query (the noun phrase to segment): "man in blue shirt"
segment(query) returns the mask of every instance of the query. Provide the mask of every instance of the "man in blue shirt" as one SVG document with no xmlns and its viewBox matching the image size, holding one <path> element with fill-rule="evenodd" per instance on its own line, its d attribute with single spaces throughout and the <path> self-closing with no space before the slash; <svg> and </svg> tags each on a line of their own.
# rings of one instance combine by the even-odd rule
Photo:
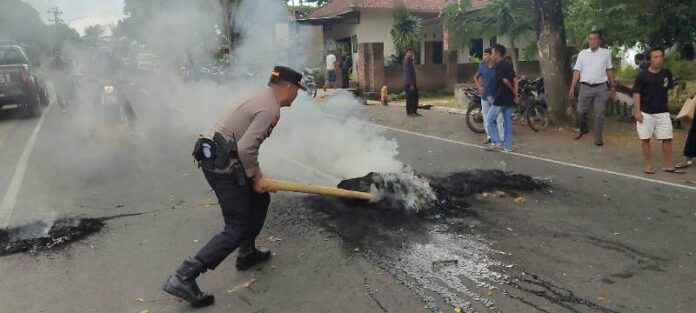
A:
<svg viewBox="0 0 696 313">
<path fill-rule="evenodd" d="M 506 52 L 506 48 L 500 44 L 496 44 L 493 49 L 493 58 L 496 63 L 495 67 L 496 87 L 493 104 L 487 116 L 488 130 L 491 137 L 491 145 L 487 150 L 500 150 L 502 141 L 497 128 L 498 124 L 497 120 L 500 115 L 503 115 L 504 141 L 502 147 L 505 152 L 512 152 L 512 115 L 515 105 L 519 103 L 518 82 L 515 78 L 516 76 L 513 66 L 510 62 L 504 59 Z"/>
<path fill-rule="evenodd" d="M 477 72 L 474 77 L 474 81 L 481 93 L 481 98 L 482 114 L 484 118 L 484 127 L 487 135 L 487 139 L 483 144 L 487 144 L 491 143 L 491 137 L 488 131 L 488 125 L 486 117 L 492 104 L 496 88 L 496 83 L 494 67 L 495 63 L 491 55 L 491 49 L 488 48 L 484 50 L 482 62 L 480 64 Z M 502 141 L 504 137 L 503 124 L 503 117 L 499 115 L 497 120 L 499 132 Z"/>
</svg>

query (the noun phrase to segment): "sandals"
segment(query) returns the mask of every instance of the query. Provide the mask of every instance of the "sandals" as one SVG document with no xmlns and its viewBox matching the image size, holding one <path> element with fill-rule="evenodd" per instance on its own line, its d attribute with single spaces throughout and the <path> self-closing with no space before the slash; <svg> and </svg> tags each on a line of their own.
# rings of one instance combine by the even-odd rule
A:
<svg viewBox="0 0 696 313">
<path fill-rule="evenodd" d="M 680 162 L 675 165 L 674 167 L 677 169 L 682 169 L 690 167 L 692 164 L 693 166 L 693 161 L 690 160 L 685 162 Z"/>
<path fill-rule="evenodd" d="M 644 171 L 644 173 L 650 175 L 655 174 L 655 172 L 654 168 L 645 168 Z"/>
<path fill-rule="evenodd" d="M 678 174 L 685 174 L 686 172 L 682 170 L 676 168 L 672 168 L 670 169 L 663 169 L 663 171 L 667 173 Z"/>
</svg>

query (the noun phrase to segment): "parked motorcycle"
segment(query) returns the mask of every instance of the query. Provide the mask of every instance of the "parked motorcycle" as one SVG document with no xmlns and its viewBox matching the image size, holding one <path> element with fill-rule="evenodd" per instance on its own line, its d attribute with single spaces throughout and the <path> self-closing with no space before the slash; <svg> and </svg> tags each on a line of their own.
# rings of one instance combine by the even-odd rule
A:
<svg viewBox="0 0 696 313">
<path fill-rule="evenodd" d="M 469 104 L 466 113 L 466 123 L 468 128 L 473 132 L 481 134 L 485 133 L 484 118 L 482 111 L 481 98 L 481 94 L 477 89 L 473 88 L 466 88 L 464 94 L 469 100 Z"/>
<path fill-rule="evenodd" d="M 310 71 L 306 70 L 304 71 L 303 80 L 303 85 L 307 88 L 307 92 L 311 97 L 316 98 L 317 94 L 317 86 L 315 81 L 313 77 L 309 72 Z"/>
<path fill-rule="evenodd" d="M 529 81 L 523 78 L 519 83 L 520 89 L 520 111 L 526 122 L 529 127 L 536 132 L 547 129 L 550 124 L 550 120 L 547 107 L 543 78 L 541 76 L 535 80 Z"/>
</svg>

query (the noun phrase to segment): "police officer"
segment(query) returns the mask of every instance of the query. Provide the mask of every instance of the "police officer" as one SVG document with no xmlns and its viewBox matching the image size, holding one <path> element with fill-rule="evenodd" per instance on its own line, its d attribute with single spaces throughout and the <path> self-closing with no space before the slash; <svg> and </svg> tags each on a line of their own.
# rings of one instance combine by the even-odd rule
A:
<svg viewBox="0 0 696 313">
<path fill-rule="evenodd" d="M 195 280 L 198 276 L 208 270 L 213 270 L 235 249 L 239 248 L 236 266 L 237 270 L 246 270 L 261 262 L 267 261 L 271 255 L 270 251 L 258 250 L 255 245 L 255 239 L 263 227 L 270 201 L 269 192 L 276 192 L 268 183 L 259 166 L 258 157 L 260 145 L 269 136 L 279 120 L 281 107 L 290 106 L 297 97 L 299 89 L 306 89 L 301 84 L 302 74 L 286 67 L 277 66 L 272 73 L 267 88 L 257 93 L 247 100 L 231 107 L 221 115 L 215 124 L 214 131 L 237 146 L 237 155 L 223 168 L 203 168 L 205 178 L 215 192 L 222 210 L 225 226 L 223 231 L 216 235 L 192 258 L 185 260 L 163 286 L 163 290 L 170 294 L 182 298 L 196 307 L 208 306 L 214 302 L 214 296 L 203 293 L 199 288 Z"/>
</svg>

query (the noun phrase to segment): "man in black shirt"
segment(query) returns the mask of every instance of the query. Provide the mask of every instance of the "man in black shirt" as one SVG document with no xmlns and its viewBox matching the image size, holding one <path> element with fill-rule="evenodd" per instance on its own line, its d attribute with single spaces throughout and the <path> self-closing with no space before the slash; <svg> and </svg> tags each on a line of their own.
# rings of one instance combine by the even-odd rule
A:
<svg viewBox="0 0 696 313">
<path fill-rule="evenodd" d="M 403 67 L 404 77 L 404 81 L 406 97 L 406 106 L 407 116 L 411 117 L 415 117 L 422 116 L 417 112 L 419 101 L 419 91 L 417 85 L 416 73 L 415 69 L 414 60 L 414 52 L 413 48 L 408 48 L 406 51 Z"/>
<path fill-rule="evenodd" d="M 672 147 L 673 129 L 670 114 L 667 107 L 668 99 L 668 90 L 673 87 L 673 81 L 671 71 L 661 68 L 664 60 L 664 50 L 660 48 L 652 48 L 648 54 L 650 61 L 650 68 L 640 71 L 634 82 L 633 91 L 635 110 L 635 118 L 637 122 L 637 131 L 642 143 L 642 149 L 645 160 L 644 173 L 649 174 L 655 174 L 653 163 L 650 142 L 653 135 L 662 142 L 663 157 L 662 164 L 662 171 L 681 174 L 685 172 L 676 169 L 672 164 Z"/>
<path fill-rule="evenodd" d="M 497 119 L 500 114 L 503 114 L 504 140 L 502 146 L 503 150 L 507 152 L 512 151 L 512 115 L 515 104 L 519 103 L 518 82 L 515 78 L 516 75 L 512 63 L 505 59 L 506 49 L 502 44 L 496 44 L 493 48 L 493 58 L 496 63 L 494 67 L 496 83 L 496 88 L 493 103 L 486 117 L 487 130 L 491 138 L 491 146 L 486 149 L 491 150 L 500 150 L 501 146 L 500 135 L 498 131 Z"/>
</svg>

